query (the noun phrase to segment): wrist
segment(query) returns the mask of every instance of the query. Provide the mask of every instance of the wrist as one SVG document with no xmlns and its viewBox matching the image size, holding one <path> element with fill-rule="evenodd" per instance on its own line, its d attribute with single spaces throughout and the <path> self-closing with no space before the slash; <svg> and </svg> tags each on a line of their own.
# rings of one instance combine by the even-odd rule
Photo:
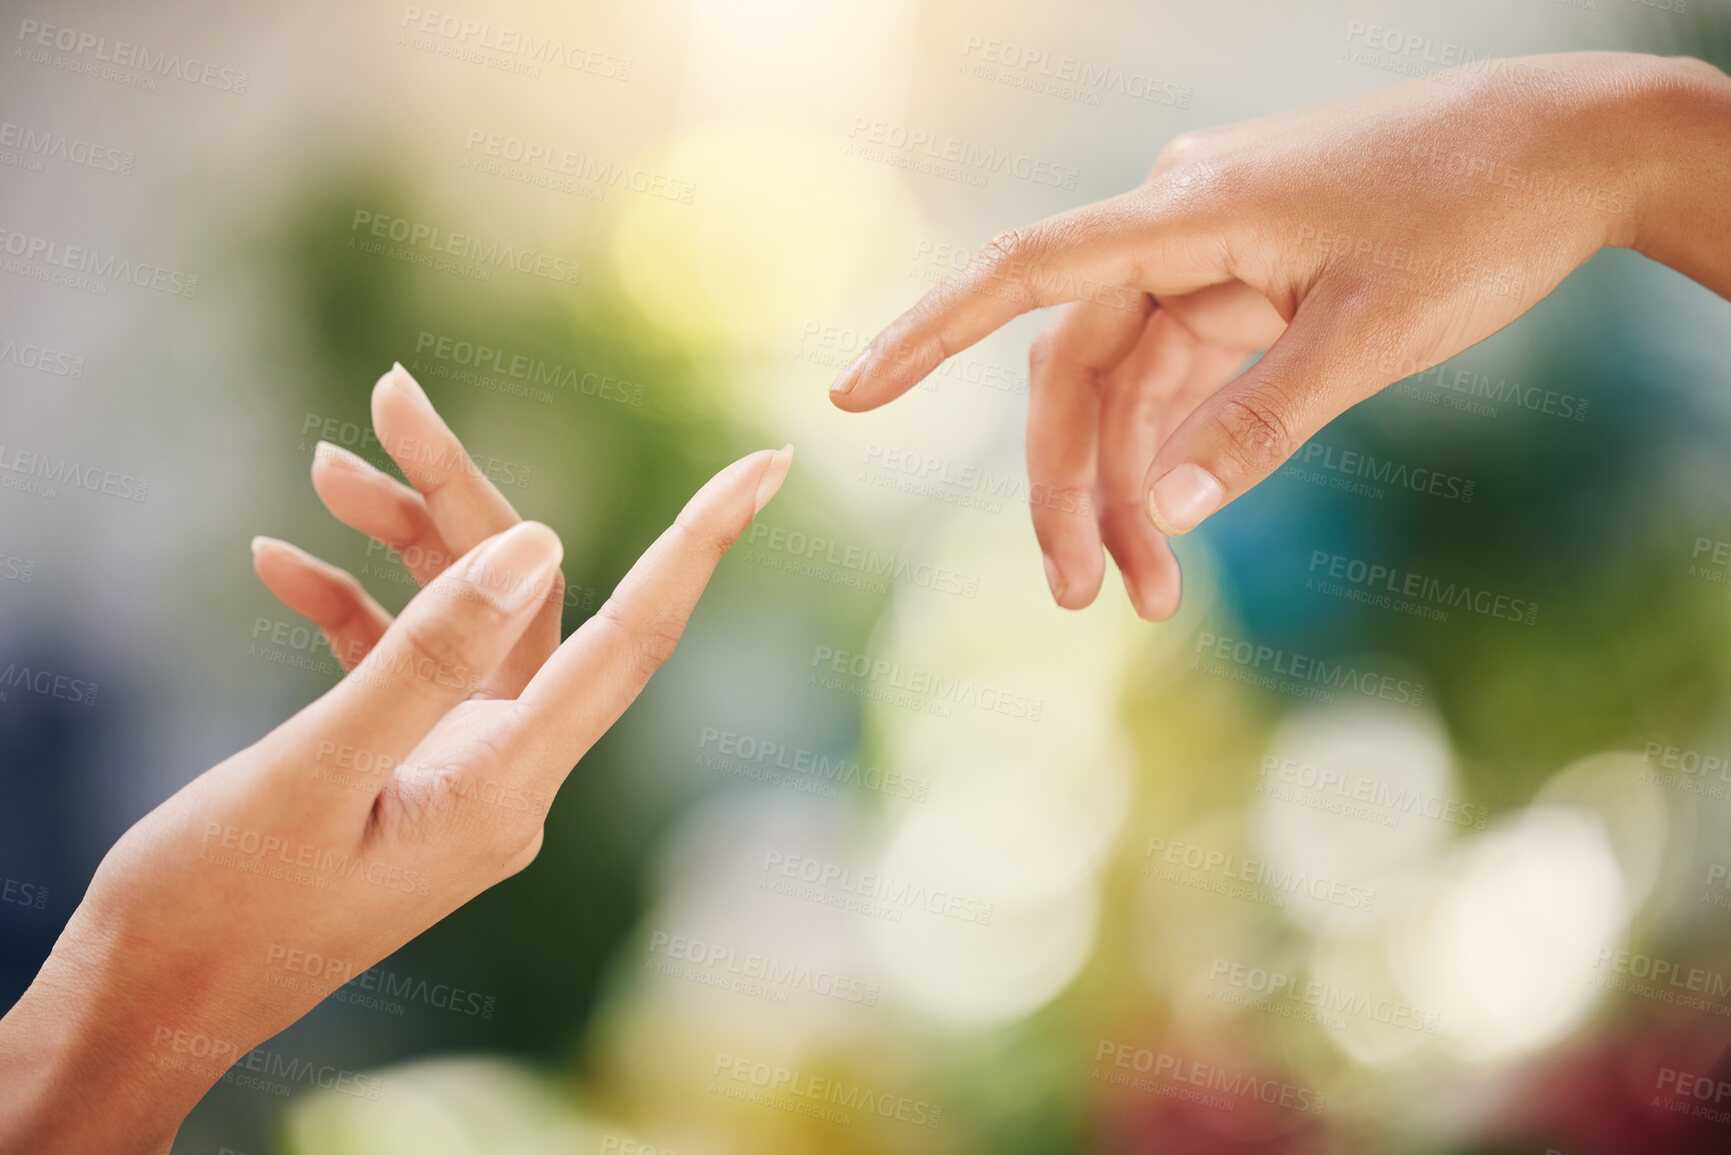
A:
<svg viewBox="0 0 1731 1155">
<path fill-rule="evenodd" d="M 1712 273 L 1725 262 L 1713 253 L 1731 234 L 1731 215 L 1724 206 L 1722 189 L 1731 178 L 1731 79 L 1715 67 L 1697 59 L 1652 57 L 1625 102 L 1628 130 L 1636 159 L 1631 168 L 1637 191 L 1633 225 L 1623 245 L 1724 291 Z"/>
<path fill-rule="evenodd" d="M 182 1120 L 227 1067 L 245 1054 L 233 1045 L 193 1047 L 187 1042 L 197 1034 L 175 1025 L 172 1014 L 157 1014 L 158 1023 L 145 1008 L 163 1008 L 163 1001 L 128 993 L 118 978 L 125 971 L 100 950 L 79 941 L 80 910 L 29 988 L 0 1022 L 0 1149 L 57 1152 L 103 1151 L 166 1155 Z"/>
</svg>

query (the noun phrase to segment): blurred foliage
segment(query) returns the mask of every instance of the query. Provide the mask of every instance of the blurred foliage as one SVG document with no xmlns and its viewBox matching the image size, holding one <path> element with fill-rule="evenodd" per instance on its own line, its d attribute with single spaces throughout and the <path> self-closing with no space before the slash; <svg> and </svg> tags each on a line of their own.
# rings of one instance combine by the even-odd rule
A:
<svg viewBox="0 0 1731 1155">
<path fill-rule="evenodd" d="M 636 558 L 713 471 L 755 446 L 707 400 L 697 368 L 655 338 L 613 295 L 599 264 L 588 261 L 576 287 L 505 273 L 480 284 L 351 247 L 355 208 L 418 220 L 414 199 L 383 165 L 373 171 L 337 173 L 297 202 L 273 244 L 290 314 L 277 319 L 282 353 L 304 362 L 305 411 L 370 428 L 370 386 L 393 359 L 411 365 L 422 332 L 484 344 L 584 374 L 590 371 L 644 385 L 642 408 L 552 387 L 553 405 L 439 377 L 425 361 L 416 377 L 470 451 L 530 466 L 527 485 L 501 488 L 523 516 L 545 521 L 566 541 L 567 634 L 597 607 Z M 437 974 L 498 997 L 497 1019 L 482 1023 L 446 1015 L 429 1038 L 397 1040 L 393 1053 L 481 1045 L 548 1057 L 567 1054 L 592 1009 L 605 962 L 642 911 L 645 861 L 652 833 L 669 815 L 644 811 L 629 786 L 633 769 L 605 738 L 561 791 L 547 821 L 545 845 L 534 867 L 479 896 L 394 956 L 403 969 Z M 361 553 L 358 536 L 328 518 L 308 491 L 302 542 L 347 565 Z M 377 577 L 377 554 L 364 582 L 389 609 L 405 603 L 411 587 Z M 361 455 L 401 477 L 376 442 Z"/>
<path fill-rule="evenodd" d="M 1512 330 L 1450 361 L 1492 379 L 1589 400 L 1587 416 L 1578 422 L 1500 404 L 1494 417 L 1429 405 L 1388 391 L 1348 412 L 1317 434 L 1317 442 L 1417 467 L 1447 461 L 1447 472 L 1477 482 L 1470 503 L 1389 488 L 1379 501 L 1278 476 L 1227 511 L 1213 532 L 1225 559 L 1231 606 L 1254 639 L 1333 659 L 1368 652 L 1396 656 L 1418 672 L 1450 728 L 1470 797 L 1502 809 L 1524 803 L 1549 775 L 1577 758 L 1605 749 L 1639 749 L 1650 737 L 1700 734 L 1716 724 L 1731 693 L 1731 626 L 1724 587 L 1689 575 L 1689 548 L 1724 521 L 1711 492 L 1677 492 L 1669 477 L 1680 449 L 1720 423 L 1702 409 L 1701 383 L 1638 332 L 1640 318 L 1615 291 L 1624 275 L 1672 275 L 1630 266 L 1639 258 L 1607 253 L 1588 264 Z M 1304 592 L 1311 550 L 1321 550 L 1539 603 L 1537 623 L 1531 627 L 1457 609 L 1441 622 Z"/>
</svg>

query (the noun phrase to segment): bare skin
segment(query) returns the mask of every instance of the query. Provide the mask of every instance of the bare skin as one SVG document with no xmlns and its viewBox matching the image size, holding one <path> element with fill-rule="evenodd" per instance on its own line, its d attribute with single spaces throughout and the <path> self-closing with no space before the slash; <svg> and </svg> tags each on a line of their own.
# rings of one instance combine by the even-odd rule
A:
<svg viewBox="0 0 1731 1155">
<path fill-rule="evenodd" d="M 335 447 L 321 445 L 312 470 L 316 491 L 339 520 L 399 550 L 422 589 L 395 621 L 348 574 L 270 538 L 254 542 L 255 570 L 283 603 L 315 620 L 349 672 L 342 682 L 256 743 L 198 777 L 129 830 L 108 854 L 36 981 L 0 1023 L 0 1150 L 39 1152 L 166 1152 L 183 1117 L 231 1064 L 305 1014 L 332 991 L 485 889 L 529 866 L 542 844 L 544 816 L 569 770 L 630 704 L 673 649 L 715 565 L 783 481 L 791 453 L 757 452 L 726 468 L 700 490 L 591 620 L 560 644 L 561 544 L 548 527 L 523 520 L 469 459 L 407 372 L 394 367 L 373 391 L 374 426 L 414 489 Z"/>
<path fill-rule="evenodd" d="M 869 411 L 905 393 L 941 363 L 1025 311 L 1060 306 L 1032 347 L 1027 452 L 1033 520 L 1055 601 L 1068 609 L 1090 605 L 1104 580 L 1103 546 L 1116 559 L 1135 609 L 1150 621 L 1169 618 L 1179 604 L 1179 571 L 1166 539 L 1188 531 L 1265 478 L 1328 421 L 1391 383 L 1437 364 L 1516 320 L 1603 246 L 1633 248 L 1731 296 L 1731 80 L 1703 62 L 1609 52 L 1494 61 L 1321 107 L 1184 135 L 1168 144 L 1141 188 L 998 236 L 891 325 L 837 378 L 830 396 L 842 410 Z"/>
</svg>

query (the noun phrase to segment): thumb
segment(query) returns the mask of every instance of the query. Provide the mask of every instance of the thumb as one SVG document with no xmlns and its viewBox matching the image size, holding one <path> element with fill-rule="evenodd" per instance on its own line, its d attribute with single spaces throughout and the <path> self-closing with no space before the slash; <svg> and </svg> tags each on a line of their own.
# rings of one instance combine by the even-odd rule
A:
<svg viewBox="0 0 1731 1155">
<path fill-rule="evenodd" d="M 506 656 L 554 590 L 563 547 L 551 529 L 537 522 L 521 522 L 481 542 L 418 593 L 356 667 L 312 708 L 296 716 L 319 733 L 367 734 L 375 752 L 407 752 L 451 709 L 474 694 L 480 684 Z"/>
<path fill-rule="evenodd" d="M 1255 365 L 1199 404 L 1157 451 L 1146 478 L 1146 507 L 1155 526 L 1168 537 L 1182 535 L 1269 476 L 1314 434 L 1337 415 L 1396 379 L 1377 369 L 1378 358 L 1367 356 L 1369 326 L 1358 324 L 1346 303 L 1324 300 L 1325 294 L 1314 292 L 1306 298 L 1283 335 Z"/>
</svg>

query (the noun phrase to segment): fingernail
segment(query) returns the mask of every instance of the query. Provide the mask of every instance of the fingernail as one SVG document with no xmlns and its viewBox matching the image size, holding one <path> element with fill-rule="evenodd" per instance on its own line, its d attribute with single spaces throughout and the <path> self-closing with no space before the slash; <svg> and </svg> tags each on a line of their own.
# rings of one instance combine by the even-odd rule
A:
<svg viewBox="0 0 1731 1155">
<path fill-rule="evenodd" d="M 1223 502 L 1225 494 L 1222 484 L 1208 471 L 1194 464 L 1184 464 L 1171 469 L 1155 483 L 1150 494 L 1150 516 L 1158 529 L 1170 536 L 1180 535 L 1192 529 L 1217 510 Z"/>
<path fill-rule="evenodd" d="M 1043 555 L 1044 568 L 1047 581 L 1055 601 L 1061 605 L 1066 585 L 1061 572 L 1056 564 L 1050 556 Z"/>
<path fill-rule="evenodd" d="M 504 613 L 512 614 L 546 597 L 563 554 L 562 543 L 551 529 L 538 522 L 524 521 L 489 541 L 474 557 L 463 575 L 463 580 Z"/>
<path fill-rule="evenodd" d="M 252 537 L 250 545 L 252 555 L 256 559 L 263 549 L 275 544 L 281 544 L 275 539 L 261 535 Z"/>
<path fill-rule="evenodd" d="M 433 408 L 429 399 L 422 388 L 411 374 L 398 362 L 394 362 L 389 374 L 394 385 L 411 398 L 429 410 Z"/>
<path fill-rule="evenodd" d="M 333 463 L 359 469 L 368 472 L 376 472 L 370 463 L 351 451 L 328 441 L 321 440 L 315 445 L 314 458 Z"/>
<path fill-rule="evenodd" d="M 844 395 L 850 392 L 857 384 L 861 369 L 869 354 L 869 348 L 860 352 L 841 372 L 831 386 L 831 393 L 837 395 Z"/>
<path fill-rule="evenodd" d="M 755 496 L 754 515 L 762 510 L 769 501 L 778 492 L 789 469 L 793 453 L 793 448 L 790 443 L 773 454 L 760 479 Z"/>
</svg>

